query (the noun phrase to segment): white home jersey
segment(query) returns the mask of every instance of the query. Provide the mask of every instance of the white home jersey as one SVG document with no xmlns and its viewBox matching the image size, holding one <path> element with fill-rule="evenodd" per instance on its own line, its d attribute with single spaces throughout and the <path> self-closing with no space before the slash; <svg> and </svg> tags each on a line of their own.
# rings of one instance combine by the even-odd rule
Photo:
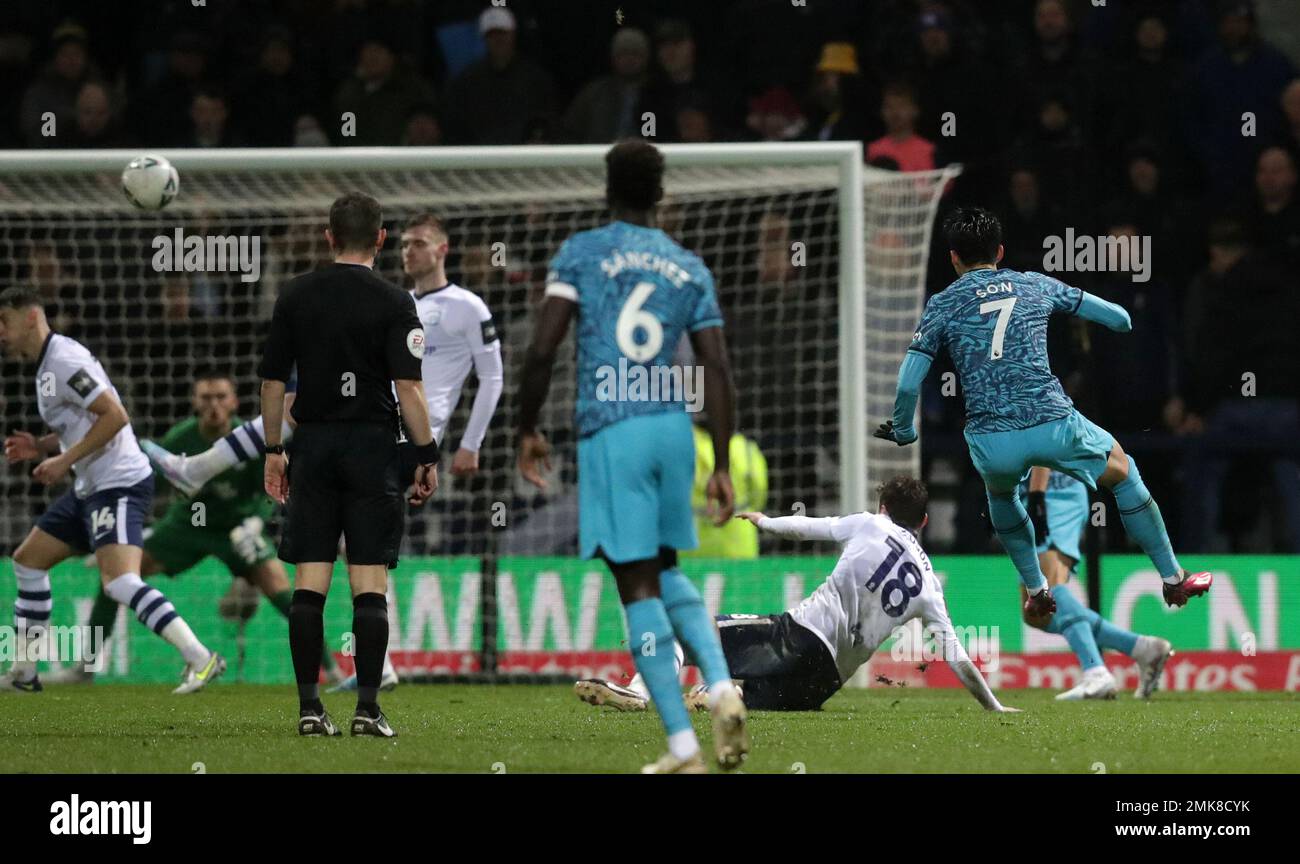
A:
<svg viewBox="0 0 1300 864">
<path fill-rule="evenodd" d="M 943 656 L 951 661 L 969 660 L 949 620 L 940 584 L 926 555 L 915 535 L 882 514 L 861 513 L 840 517 L 816 518 L 799 516 L 764 518 L 758 527 L 775 534 L 804 539 L 835 540 L 844 548 L 832 573 L 815 591 L 789 612 L 796 622 L 820 636 L 833 655 L 842 681 L 847 680 L 899 626 L 918 616 L 942 643 Z"/>
<path fill-rule="evenodd" d="M 424 351 L 422 377 L 435 441 L 442 443 L 448 421 L 458 402 L 462 388 L 471 368 L 475 369 L 479 383 L 470 418 L 460 443 L 467 450 L 478 451 L 503 388 L 503 373 L 499 339 L 490 311 L 478 296 L 454 284 L 449 284 L 443 288 L 415 297 L 417 313 L 424 328 Z"/>
<path fill-rule="evenodd" d="M 118 396 L 99 361 L 81 343 L 56 333 L 51 333 L 42 351 L 36 374 L 36 387 L 39 413 L 45 422 L 58 436 L 62 450 L 66 451 L 83 439 L 98 417 L 87 407 L 106 391 Z M 75 494 L 81 499 L 105 489 L 131 486 L 149 477 L 152 471 L 149 461 L 139 447 L 129 422 L 100 450 L 73 464 Z"/>
</svg>

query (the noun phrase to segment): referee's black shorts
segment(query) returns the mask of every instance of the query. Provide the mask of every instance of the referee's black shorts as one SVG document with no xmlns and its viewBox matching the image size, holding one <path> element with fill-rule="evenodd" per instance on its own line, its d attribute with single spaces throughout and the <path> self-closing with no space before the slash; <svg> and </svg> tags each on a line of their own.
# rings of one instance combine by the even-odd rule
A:
<svg viewBox="0 0 1300 864">
<path fill-rule="evenodd" d="M 399 455 L 395 431 L 389 423 L 341 422 L 300 423 L 288 448 L 289 491 L 286 521 L 278 556 L 288 563 L 331 562 L 337 558 L 340 534 L 346 542 L 346 556 L 349 564 L 396 566 L 405 518 L 404 486 L 399 471 Z"/>
</svg>

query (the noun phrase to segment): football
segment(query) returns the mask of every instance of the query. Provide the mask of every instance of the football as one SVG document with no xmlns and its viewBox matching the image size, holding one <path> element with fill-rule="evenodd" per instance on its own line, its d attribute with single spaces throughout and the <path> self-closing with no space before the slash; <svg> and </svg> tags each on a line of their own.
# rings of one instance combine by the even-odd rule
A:
<svg viewBox="0 0 1300 864">
<path fill-rule="evenodd" d="M 146 210 L 158 210 L 168 205 L 176 196 L 179 188 L 179 175 L 174 167 L 165 157 L 149 154 L 135 157 L 125 168 L 122 175 L 122 189 L 128 200 L 138 208 Z"/>
</svg>

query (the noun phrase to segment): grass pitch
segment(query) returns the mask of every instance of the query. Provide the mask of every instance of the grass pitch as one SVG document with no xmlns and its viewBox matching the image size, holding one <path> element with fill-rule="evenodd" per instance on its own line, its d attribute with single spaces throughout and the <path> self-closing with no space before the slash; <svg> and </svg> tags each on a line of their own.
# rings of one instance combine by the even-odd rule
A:
<svg viewBox="0 0 1300 864">
<path fill-rule="evenodd" d="M 339 739 L 300 739 L 295 732 L 296 700 L 291 687 L 221 684 L 193 696 L 172 696 L 164 686 L 50 686 L 43 694 L 0 696 L 0 772 L 267 773 L 328 772 L 632 772 L 660 755 L 664 742 L 655 713 L 621 714 L 583 704 L 564 686 L 404 685 L 380 700 L 400 736 L 395 740 L 353 739 L 345 733 L 355 699 L 350 694 L 324 695 L 325 704 L 345 734 Z M 1113 702 L 1056 703 L 1049 691 L 1006 691 L 999 696 L 1025 713 L 1010 716 L 983 712 L 964 691 L 880 689 L 841 692 L 818 713 L 751 713 L 752 752 L 745 773 L 916 772 L 1138 773 L 1143 772 L 1300 772 L 1300 748 L 1288 745 L 1300 731 L 1300 696 L 1274 693 L 1159 694 L 1147 704 L 1125 696 Z M 706 750 L 711 746 L 707 714 L 694 718 Z"/>
</svg>

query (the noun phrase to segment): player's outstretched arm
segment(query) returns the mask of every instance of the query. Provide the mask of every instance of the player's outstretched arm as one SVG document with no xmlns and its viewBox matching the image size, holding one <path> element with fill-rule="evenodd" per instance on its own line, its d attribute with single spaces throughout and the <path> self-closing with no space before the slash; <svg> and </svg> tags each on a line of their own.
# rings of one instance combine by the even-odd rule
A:
<svg viewBox="0 0 1300 864">
<path fill-rule="evenodd" d="M 999 701 L 976 666 L 971 660 L 956 635 L 945 609 L 938 610 L 928 609 L 922 613 L 922 619 L 927 630 L 933 632 L 942 642 L 943 657 L 953 672 L 966 688 L 986 710 L 1004 713 L 1018 713 L 1019 709 L 1003 706 Z"/>
<path fill-rule="evenodd" d="M 43 484 L 51 484 L 62 480 L 76 462 L 98 451 L 108 444 L 118 432 L 129 424 L 129 418 L 125 409 L 112 392 L 105 390 L 86 407 L 96 418 L 84 437 L 65 452 L 48 457 L 35 468 L 32 476 Z"/>
<path fill-rule="evenodd" d="M 540 308 L 532 342 L 528 349 L 521 374 L 518 408 L 519 420 L 517 430 L 519 454 L 517 464 L 524 478 L 540 489 L 548 488 L 541 471 L 550 469 L 549 446 L 545 438 L 536 428 L 537 421 L 548 394 L 556 353 L 567 332 L 576 304 L 571 300 L 551 294 L 544 299 Z"/>
<path fill-rule="evenodd" d="M 913 422 L 922 384 L 932 364 L 932 357 L 919 351 L 909 350 L 905 356 L 899 372 L 893 418 L 880 426 L 874 434 L 879 438 L 893 441 L 901 446 L 915 442 L 918 437 Z"/>
<path fill-rule="evenodd" d="M 1082 297 L 1075 315 L 1106 327 L 1112 331 L 1124 333 L 1131 332 L 1132 326 L 1130 316 L 1123 307 L 1082 291 Z"/>
<path fill-rule="evenodd" d="M 708 482 L 706 493 L 715 525 L 723 525 L 734 513 L 735 497 L 729 471 L 730 442 L 734 431 L 735 388 L 724 335 L 721 327 L 706 327 L 691 334 L 692 345 L 697 359 L 704 367 L 704 405 L 712 438 L 714 457 L 714 471 Z"/>
<path fill-rule="evenodd" d="M 834 534 L 834 530 L 839 521 L 839 517 L 811 517 L 795 515 L 780 517 L 769 517 L 761 513 L 744 512 L 737 517 L 749 521 L 761 530 L 792 539 L 817 540 L 837 540 Z"/>
</svg>

